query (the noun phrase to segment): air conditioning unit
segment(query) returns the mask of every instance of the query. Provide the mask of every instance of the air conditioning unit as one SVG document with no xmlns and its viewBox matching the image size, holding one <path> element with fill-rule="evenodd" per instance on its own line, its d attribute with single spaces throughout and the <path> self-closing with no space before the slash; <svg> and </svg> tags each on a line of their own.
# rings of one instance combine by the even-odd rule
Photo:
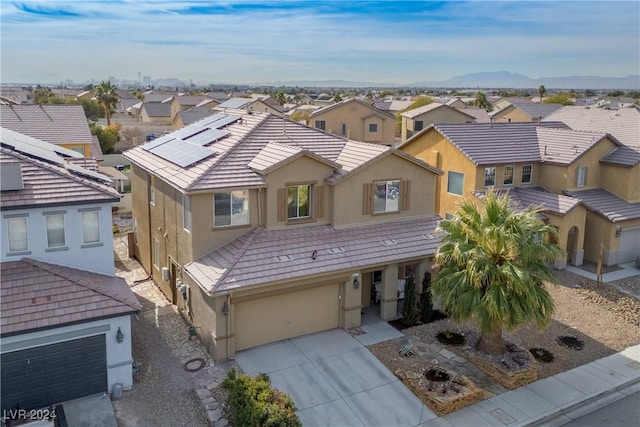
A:
<svg viewBox="0 0 640 427">
<path fill-rule="evenodd" d="M 163 267 L 161 271 L 162 276 L 162 280 L 165 281 L 169 281 L 170 276 L 169 272 L 169 268 L 167 267 Z"/>
</svg>

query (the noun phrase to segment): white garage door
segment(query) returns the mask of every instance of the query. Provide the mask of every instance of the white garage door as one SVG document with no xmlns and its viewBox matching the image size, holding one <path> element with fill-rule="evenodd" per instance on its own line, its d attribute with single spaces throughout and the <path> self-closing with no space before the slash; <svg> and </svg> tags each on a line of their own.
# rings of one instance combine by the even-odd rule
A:
<svg viewBox="0 0 640 427">
<path fill-rule="evenodd" d="M 339 324 L 339 284 L 334 284 L 278 295 L 259 298 L 235 304 L 235 344 L 236 350 L 240 350 L 301 335 L 337 328 Z"/>
<path fill-rule="evenodd" d="M 640 255 L 640 228 L 635 227 L 631 229 L 622 229 L 620 239 L 619 262 L 620 263 L 635 261 L 636 257 Z"/>
</svg>

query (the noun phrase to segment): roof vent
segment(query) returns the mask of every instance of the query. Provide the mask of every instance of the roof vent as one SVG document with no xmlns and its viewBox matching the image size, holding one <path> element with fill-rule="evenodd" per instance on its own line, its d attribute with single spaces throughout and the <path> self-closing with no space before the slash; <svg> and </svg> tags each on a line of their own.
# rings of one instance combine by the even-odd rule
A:
<svg viewBox="0 0 640 427">
<path fill-rule="evenodd" d="M 396 241 L 392 239 L 387 239 L 389 240 L 383 240 L 382 243 L 383 245 L 388 246 L 397 245 L 397 243 Z"/>
<path fill-rule="evenodd" d="M 342 247 L 334 247 L 334 248 L 327 249 L 329 253 L 336 254 L 345 252 L 345 249 Z"/>
<path fill-rule="evenodd" d="M 24 189 L 23 177 L 20 163 L 3 163 L 0 169 L 0 190 L 3 191 L 20 190 Z"/>
<path fill-rule="evenodd" d="M 294 258 L 290 255 L 284 255 L 276 257 L 276 258 L 278 262 L 283 262 L 292 261 L 293 259 Z"/>
</svg>

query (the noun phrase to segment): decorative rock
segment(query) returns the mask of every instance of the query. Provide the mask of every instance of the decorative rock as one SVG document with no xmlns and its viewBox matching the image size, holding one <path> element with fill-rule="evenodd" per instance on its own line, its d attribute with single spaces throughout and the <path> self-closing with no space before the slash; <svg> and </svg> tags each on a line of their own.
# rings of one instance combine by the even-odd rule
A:
<svg viewBox="0 0 640 427">
<path fill-rule="evenodd" d="M 219 408 L 220 407 L 220 403 L 216 401 L 214 401 L 214 402 L 206 404 L 205 407 L 208 412 L 210 410 L 213 411 Z"/>
<path fill-rule="evenodd" d="M 200 388 L 196 390 L 196 392 L 198 396 L 201 400 L 206 398 L 207 397 L 211 397 L 211 393 L 208 389 L 204 388 Z"/>
<path fill-rule="evenodd" d="M 215 409 L 217 410 L 207 410 L 207 418 L 208 418 L 210 422 L 214 423 L 219 420 L 222 416 L 221 410 L 219 409 Z"/>
<path fill-rule="evenodd" d="M 225 418 L 221 418 L 220 420 L 214 423 L 214 427 L 227 427 L 229 423 L 227 419 Z"/>
<path fill-rule="evenodd" d="M 201 400 L 201 404 L 206 406 L 207 405 L 216 402 L 216 400 L 211 396 L 210 396 Z"/>
<path fill-rule="evenodd" d="M 443 348 L 439 352 L 439 354 L 449 360 L 451 360 L 457 356 L 456 354 L 450 351 Z"/>
<path fill-rule="evenodd" d="M 217 382 L 213 381 L 211 383 L 206 386 L 206 387 L 208 390 L 212 390 L 218 387 L 220 385 Z"/>
</svg>

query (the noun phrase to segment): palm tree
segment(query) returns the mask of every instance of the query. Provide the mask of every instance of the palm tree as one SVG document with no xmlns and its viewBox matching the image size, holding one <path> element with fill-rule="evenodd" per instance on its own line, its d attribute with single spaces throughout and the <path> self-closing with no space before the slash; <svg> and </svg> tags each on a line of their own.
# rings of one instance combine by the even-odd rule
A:
<svg viewBox="0 0 640 427">
<path fill-rule="evenodd" d="M 103 81 L 95 87 L 94 91 L 96 99 L 104 106 L 107 122 L 107 126 L 110 126 L 111 109 L 117 105 L 119 98 L 116 86 L 114 86 L 111 82 L 107 81 Z"/>
<path fill-rule="evenodd" d="M 490 112 L 493 110 L 493 106 L 489 100 L 487 98 L 485 93 L 481 91 L 478 91 L 475 96 L 474 102 L 473 102 L 476 107 L 484 109 L 488 112 Z"/>
<path fill-rule="evenodd" d="M 549 241 L 554 241 L 558 234 L 555 228 L 542 222 L 537 215 L 539 208 L 531 207 L 519 212 L 512 208 L 507 195 L 500 196 L 490 191 L 484 200 L 483 206 L 479 207 L 471 201 L 464 200 L 454 218 L 440 221 L 439 230 L 444 232 L 443 242 L 436 254 L 436 261 L 441 268 L 432 285 L 432 291 L 435 297 L 440 298 L 444 309 L 454 321 L 475 320 L 481 335 L 476 349 L 489 354 L 499 354 L 505 352 L 502 337 L 503 326 L 510 330 L 531 320 L 535 320 L 541 329 L 551 320 L 554 308 L 553 300 L 545 287 L 545 282 L 556 282 L 555 276 L 547 263 L 563 255 L 563 251 Z"/>
<path fill-rule="evenodd" d="M 539 102 L 542 103 L 543 101 L 543 97 L 546 93 L 546 89 L 544 85 L 540 85 L 538 89 L 538 93 L 540 100 Z"/>
</svg>

